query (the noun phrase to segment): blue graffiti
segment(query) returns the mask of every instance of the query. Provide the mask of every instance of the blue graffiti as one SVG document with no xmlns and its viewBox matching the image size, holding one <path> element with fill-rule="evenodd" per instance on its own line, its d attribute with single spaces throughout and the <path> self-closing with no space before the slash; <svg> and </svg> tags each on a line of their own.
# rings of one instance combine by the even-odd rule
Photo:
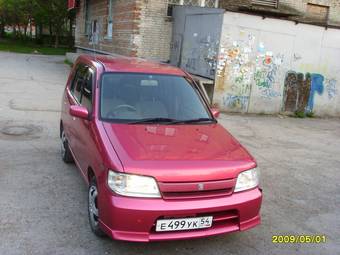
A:
<svg viewBox="0 0 340 255">
<path fill-rule="evenodd" d="M 270 99 L 274 97 L 277 97 L 281 96 L 281 93 L 275 91 L 275 90 L 268 88 L 264 88 L 266 89 L 262 89 L 261 92 L 261 96 L 266 99 Z"/>
<path fill-rule="evenodd" d="M 223 97 L 223 105 L 228 107 L 232 109 L 239 109 L 243 111 L 246 111 L 248 107 L 249 100 L 249 96 L 245 96 L 228 94 Z"/>
<path fill-rule="evenodd" d="M 312 112 L 314 107 L 314 101 L 315 93 L 317 93 L 320 95 L 322 95 L 324 90 L 324 84 L 323 84 L 325 79 L 323 78 L 325 77 L 320 74 L 311 74 L 311 84 L 310 93 L 307 106 L 307 112 Z"/>
</svg>

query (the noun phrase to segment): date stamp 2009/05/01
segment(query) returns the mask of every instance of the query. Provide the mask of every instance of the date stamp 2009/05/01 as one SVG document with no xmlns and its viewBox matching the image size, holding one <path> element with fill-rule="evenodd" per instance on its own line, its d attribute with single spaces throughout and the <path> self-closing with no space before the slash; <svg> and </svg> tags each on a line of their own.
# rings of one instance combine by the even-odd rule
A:
<svg viewBox="0 0 340 255">
<path fill-rule="evenodd" d="M 325 235 L 273 235 L 272 238 L 272 243 L 277 243 L 281 244 L 288 243 L 326 243 L 326 239 L 327 239 Z"/>
</svg>

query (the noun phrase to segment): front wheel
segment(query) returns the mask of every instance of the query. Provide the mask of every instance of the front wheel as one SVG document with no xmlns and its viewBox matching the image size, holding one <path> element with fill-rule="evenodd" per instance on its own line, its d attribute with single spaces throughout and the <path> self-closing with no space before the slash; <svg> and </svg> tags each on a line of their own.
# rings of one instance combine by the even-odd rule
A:
<svg viewBox="0 0 340 255">
<path fill-rule="evenodd" d="M 89 221 L 92 232 L 97 236 L 101 237 L 105 236 L 104 232 L 100 229 L 99 224 L 99 214 L 97 198 L 98 198 L 98 191 L 96 182 L 95 178 L 92 178 L 92 179 L 89 186 L 88 193 L 88 209 Z"/>
</svg>

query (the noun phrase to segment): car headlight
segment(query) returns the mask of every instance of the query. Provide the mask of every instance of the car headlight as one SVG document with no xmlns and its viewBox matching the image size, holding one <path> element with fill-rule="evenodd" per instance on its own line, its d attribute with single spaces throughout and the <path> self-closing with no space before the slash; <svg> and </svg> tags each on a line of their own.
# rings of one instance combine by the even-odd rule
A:
<svg viewBox="0 0 340 255">
<path fill-rule="evenodd" d="M 259 185 L 259 171 L 257 168 L 253 168 L 253 169 L 248 170 L 240 173 L 237 178 L 236 186 L 235 187 L 234 192 L 238 192 L 254 188 Z"/>
<path fill-rule="evenodd" d="M 157 184 L 154 178 L 150 177 L 136 175 L 119 173 L 109 170 L 108 173 L 108 185 L 112 191 L 123 196 L 138 197 L 157 198 L 161 197 Z"/>
</svg>

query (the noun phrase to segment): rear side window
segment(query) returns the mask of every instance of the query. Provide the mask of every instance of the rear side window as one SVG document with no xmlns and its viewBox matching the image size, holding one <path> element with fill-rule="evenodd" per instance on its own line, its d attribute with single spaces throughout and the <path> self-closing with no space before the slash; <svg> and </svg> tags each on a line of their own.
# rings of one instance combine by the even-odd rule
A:
<svg viewBox="0 0 340 255">
<path fill-rule="evenodd" d="M 79 104 L 82 100 L 82 94 L 81 92 L 83 85 L 85 79 L 86 73 L 87 68 L 83 65 L 79 65 L 76 71 L 76 73 L 73 81 L 71 85 L 71 92 L 77 100 Z"/>
<path fill-rule="evenodd" d="M 87 68 L 85 77 L 84 78 L 83 86 L 82 91 L 82 99 L 81 104 L 87 108 L 90 112 L 92 109 L 92 103 L 93 87 L 93 83 L 94 73 L 91 68 Z"/>
<path fill-rule="evenodd" d="M 94 71 L 90 68 L 84 65 L 79 65 L 77 69 L 76 68 L 76 73 L 72 82 L 70 90 L 78 102 L 80 104 L 84 106 L 90 111 L 92 110 L 92 103 L 93 87 Z"/>
</svg>

